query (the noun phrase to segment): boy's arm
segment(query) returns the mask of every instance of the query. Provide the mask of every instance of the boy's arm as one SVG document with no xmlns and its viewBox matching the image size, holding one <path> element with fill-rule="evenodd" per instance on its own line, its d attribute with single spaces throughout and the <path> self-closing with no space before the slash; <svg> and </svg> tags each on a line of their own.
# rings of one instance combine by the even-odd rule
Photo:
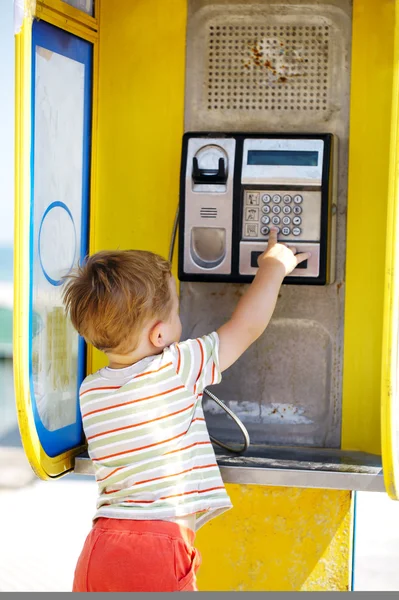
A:
<svg viewBox="0 0 399 600">
<path fill-rule="evenodd" d="M 245 351 L 265 330 L 273 313 L 283 279 L 288 274 L 301 262 L 309 258 L 311 254 L 305 253 L 295 255 L 295 249 L 290 249 L 284 245 L 277 242 L 277 233 L 275 229 L 271 229 L 267 249 L 258 259 L 258 271 L 246 294 L 241 298 L 230 320 L 220 327 L 217 332 L 219 336 L 219 358 L 220 370 L 224 371 L 236 361 Z"/>
</svg>

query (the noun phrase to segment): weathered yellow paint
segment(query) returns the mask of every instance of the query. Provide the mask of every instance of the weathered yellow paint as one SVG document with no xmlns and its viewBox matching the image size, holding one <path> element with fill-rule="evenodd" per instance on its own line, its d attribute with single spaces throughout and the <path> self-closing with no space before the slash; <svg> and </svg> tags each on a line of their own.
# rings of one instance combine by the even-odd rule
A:
<svg viewBox="0 0 399 600">
<path fill-rule="evenodd" d="M 356 449 L 381 454 L 380 416 L 381 396 L 381 377 L 385 244 L 387 216 L 388 181 L 394 51 L 395 6 L 394 0 L 353 0 L 353 30 L 352 53 L 349 172 L 347 244 L 343 390 L 342 445 L 343 449 Z"/>
<path fill-rule="evenodd" d="M 94 30 L 98 29 L 98 20 L 95 15 L 94 17 L 60 0 L 36 0 L 36 13 L 37 17 L 42 18 L 49 8 L 53 13 L 57 13 L 65 20 L 72 20 L 79 24 L 82 24 Z M 94 2 L 95 13 L 98 13 L 98 0 Z"/>
<path fill-rule="evenodd" d="M 228 485 L 227 489 L 234 505 L 233 509 L 207 524 L 197 533 L 197 545 L 203 557 L 203 563 L 198 574 L 198 583 L 200 591 L 222 590 L 247 591 L 345 591 L 349 589 L 352 509 L 351 493 L 341 491 L 252 486 Z"/>
<path fill-rule="evenodd" d="M 392 108 L 391 142 L 390 161 L 386 247 L 385 281 L 384 300 L 384 328 L 382 358 L 382 387 L 381 391 L 382 441 L 382 451 L 384 480 L 386 489 L 391 498 L 399 500 L 399 438 L 398 434 L 399 412 L 398 375 L 399 307 L 399 152 L 399 42 L 399 23 L 395 21 L 395 42 Z M 396 11 L 399 11 L 399 2 L 395 1 Z"/>
</svg>

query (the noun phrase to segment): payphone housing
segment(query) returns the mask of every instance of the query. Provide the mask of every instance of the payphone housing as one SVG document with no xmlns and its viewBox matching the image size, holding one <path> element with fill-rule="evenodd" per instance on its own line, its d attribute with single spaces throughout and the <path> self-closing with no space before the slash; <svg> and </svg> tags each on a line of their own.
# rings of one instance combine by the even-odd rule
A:
<svg viewBox="0 0 399 600">
<path fill-rule="evenodd" d="M 257 271 L 257 259 L 266 248 L 271 226 L 277 227 L 279 240 L 296 248 L 296 252 L 310 252 L 310 258 L 299 266 L 285 279 L 285 283 L 322 285 L 333 282 L 335 271 L 334 251 L 336 203 L 334 198 L 333 167 L 336 142 L 331 134 L 322 135 L 186 133 L 183 140 L 180 200 L 179 278 L 183 281 L 208 281 L 249 283 Z"/>
</svg>

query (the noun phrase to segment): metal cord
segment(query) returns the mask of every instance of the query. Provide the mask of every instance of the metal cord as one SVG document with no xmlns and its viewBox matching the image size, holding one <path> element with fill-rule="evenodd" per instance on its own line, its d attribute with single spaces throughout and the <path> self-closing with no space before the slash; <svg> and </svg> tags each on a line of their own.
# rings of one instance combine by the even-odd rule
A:
<svg viewBox="0 0 399 600">
<path fill-rule="evenodd" d="M 246 451 L 250 444 L 250 438 L 247 429 L 241 421 L 220 399 L 207 389 L 203 391 L 207 396 L 221 407 L 234 421 L 242 433 L 244 440 L 243 447 L 239 449 L 231 447 L 218 439 L 210 435 L 210 438 L 213 443 L 233 453 L 240 454 Z M 168 258 L 169 262 L 172 263 L 173 255 L 177 232 L 179 217 L 179 204 L 177 208 L 173 225 Z"/>
<path fill-rule="evenodd" d="M 211 392 L 205 388 L 204 393 L 205 394 L 222 408 L 233 420 L 241 431 L 244 441 L 242 448 L 237 449 L 228 445 L 214 437 L 210 435 L 211 441 L 221 447 L 233 453 L 240 454 L 246 451 L 250 444 L 250 439 L 249 434 L 246 428 L 239 418 L 217 397 Z"/>
<path fill-rule="evenodd" d="M 168 261 L 172 264 L 174 249 L 177 232 L 179 216 L 179 206 L 178 204 L 177 208 L 174 221 L 173 226 L 170 244 L 168 257 Z"/>
</svg>

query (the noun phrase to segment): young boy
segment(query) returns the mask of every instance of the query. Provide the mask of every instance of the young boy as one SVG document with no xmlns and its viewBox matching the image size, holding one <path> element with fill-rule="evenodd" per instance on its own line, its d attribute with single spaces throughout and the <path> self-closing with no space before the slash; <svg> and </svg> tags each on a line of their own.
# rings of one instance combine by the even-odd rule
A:
<svg viewBox="0 0 399 600">
<path fill-rule="evenodd" d="M 89 454 L 94 466 L 99 493 L 93 527 L 87 538 L 77 564 L 73 588 L 75 592 L 196 591 L 196 574 L 200 561 L 198 552 L 193 545 L 196 530 L 208 520 L 230 508 L 231 504 L 222 481 L 207 430 L 201 404 L 204 387 L 220 382 L 222 372 L 234 363 L 264 331 L 272 315 L 283 278 L 311 255 L 307 253 L 295 255 L 295 250 L 278 243 L 276 230 L 272 230 L 266 251 L 259 257 L 257 274 L 245 295 L 240 300 L 231 318 L 215 332 L 198 339 L 179 342 L 182 329 L 178 313 L 178 298 L 169 263 L 158 255 L 142 251 L 99 252 L 91 257 L 66 284 L 64 295 L 65 305 L 74 326 L 87 342 L 106 353 L 110 364 L 84 380 L 80 390 L 80 405 Z"/>
</svg>

